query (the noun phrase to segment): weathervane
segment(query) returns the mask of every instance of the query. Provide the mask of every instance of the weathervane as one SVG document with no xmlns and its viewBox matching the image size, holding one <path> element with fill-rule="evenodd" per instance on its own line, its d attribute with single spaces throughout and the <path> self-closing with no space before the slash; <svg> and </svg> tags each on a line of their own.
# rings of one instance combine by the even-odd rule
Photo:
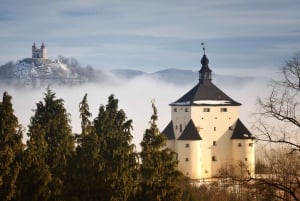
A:
<svg viewBox="0 0 300 201">
<path fill-rule="evenodd" d="M 205 47 L 203 41 L 201 44 L 203 47 L 204 55 L 205 53 Z"/>
</svg>

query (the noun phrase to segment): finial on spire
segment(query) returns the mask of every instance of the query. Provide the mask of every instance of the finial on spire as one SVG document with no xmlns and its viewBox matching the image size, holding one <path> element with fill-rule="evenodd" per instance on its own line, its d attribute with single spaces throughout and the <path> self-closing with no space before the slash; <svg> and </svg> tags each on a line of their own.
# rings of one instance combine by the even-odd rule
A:
<svg viewBox="0 0 300 201">
<path fill-rule="evenodd" d="M 205 54 L 205 46 L 203 42 L 201 44 L 203 48 L 204 56 Z"/>
</svg>

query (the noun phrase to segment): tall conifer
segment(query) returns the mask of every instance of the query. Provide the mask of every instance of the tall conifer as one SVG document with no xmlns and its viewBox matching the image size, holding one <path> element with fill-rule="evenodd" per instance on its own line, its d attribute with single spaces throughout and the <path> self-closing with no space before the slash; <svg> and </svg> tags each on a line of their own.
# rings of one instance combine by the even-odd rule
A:
<svg viewBox="0 0 300 201">
<path fill-rule="evenodd" d="M 138 200 L 149 201 L 178 200 L 182 197 L 182 192 L 178 184 L 181 174 L 177 170 L 177 163 L 178 163 L 175 159 L 175 153 L 169 149 L 165 147 L 166 139 L 164 135 L 160 133 L 158 128 L 156 122 L 158 118 L 157 114 L 157 110 L 153 102 L 152 104 L 153 112 L 150 123 L 150 128 L 146 129 L 143 139 L 141 143 L 142 150 L 140 154 L 141 160 L 140 172 L 141 176 L 140 191 L 138 196 Z"/>
<path fill-rule="evenodd" d="M 106 106 L 100 105 L 98 116 L 97 116 L 94 121 L 95 130 L 99 138 L 100 155 L 102 164 L 101 176 L 104 184 L 103 189 L 102 200 L 115 201 L 125 201 L 135 192 L 135 174 L 137 163 L 135 150 L 135 146 L 131 143 L 132 137 L 131 133 L 132 127 L 132 120 L 128 120 L 124 111 L 118 109 L 118 100 L 112 95 L 108 97 L 108 102 Z"/>
<path fill-rule="evenodd" d="M 76 136 L 77 145 L 76 150 L 76 154 L 73 158 L 71 166 L 69 166 L 68 176 L 69 180 L 67 189 L 66 193 L 68 200 L 78 200 L 83 201 L 87 200 L 92 201 L 100 201 L 102 196 L 100 195 L 104 192 L 101 192 L 101 186 L 103 186 L 103 181 L 100 177 L 101 165 L 99 157 L 99 141 L 98 137 L 95 133 L 90 119 L 92 115 L 89 110 L 89 107 L 87 99 L 87 95 L 86 93 L 83 99 L 79 105 L 79 109 L 81 121 L 81 126 L 82 130 L 81 134 Z"/>
<path fill-rule="evenodd" d="M 74 151 L 74 138 L 71 131 L 69 115 L 66 110 L 64 106 L 64 101 L 61 99 L 57 99 L 55 93 L 48 88 L 42 101 L 38 102 L 36 105 L 37 107 L 34 115 L 31 119 L 31 126 L 34 127 L 38 126 L 42 131 L 45 135 L 45 140 L 47 145 L 46 158 L 46 162 L 49 167 L 51 174 L 52 178 L 49 184 L 51 194 L 50 195 L 50 201 L 54 200 L 57 201 L 62 200 L 62 191 L 66 177 L 66 169 L 68 161 L 72 155 Z"/>
<path fill-rule="evenodd" d="M 12 97 L 6 92 L 4 92 L 2 102 L 0 102 L 0 200 L 3 201 L 13 200 L 17 194 L 17 189 L 16 185 L 18 176 L 21 168 L 21 158 L 22 152 L 24 147 L 22 141 L 22 130 L 17 118 L 14 114 L 13 106 L 11 101 Z"/>
</svg>

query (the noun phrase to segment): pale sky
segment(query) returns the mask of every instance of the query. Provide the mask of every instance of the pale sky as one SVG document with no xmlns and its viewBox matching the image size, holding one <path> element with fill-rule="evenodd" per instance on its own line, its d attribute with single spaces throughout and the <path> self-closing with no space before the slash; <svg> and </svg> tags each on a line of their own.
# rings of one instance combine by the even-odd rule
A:
<svg viewBox="0 0 300 201">
<path fill-rule="evenodd" d="M 59 55 L 76 58 L 83 65 L 91 65 L 95 68 L 104 70 L 129 68 L 149 72 L 170 68 L 197 70 L 201 67 L 199 62 L 203 54 L 201 43 L 204 41 L 211 68 L 217 73 L 238 74 L 261 74 L 272 73 L 296 52 L 300 50 L 300 0 L 294 0 L 190 0 L 81 0 L 0 0 L 0 65 L 10 61 L 15 61 L 31 56 L 31 47 L 34 41 L 39 47 L 43 41 L 47 48 L 49 58 L 55 59 Z"/>
</svg>

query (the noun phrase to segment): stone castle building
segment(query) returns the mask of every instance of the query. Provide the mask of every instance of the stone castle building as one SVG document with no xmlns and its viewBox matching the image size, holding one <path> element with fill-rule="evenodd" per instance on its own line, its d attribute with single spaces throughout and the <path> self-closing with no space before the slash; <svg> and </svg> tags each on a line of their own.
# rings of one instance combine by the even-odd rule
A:
<svg viewBox="0 0 300 201">
<path fill-rule="evenodd" d="M 43 42 L 40 48 L 37 48 L 35 42 L 34 42 L 32 46 L 32 59 L 40 58 L 45 59 L 47 58 L 46 49 L 45 45 L 44 44 Z"/>
<path fill-rule="evenodd" d="M 197 179 L 212 178 L 218 176 L 222 170 L 233 172 L 235 174 L 254 174 L 255 164 L 254 138 L 239 118 L 239 109 L 241 104 L 232 99 L 212 83 L 212 72 L 208 65 L 209 61 L 204 52 L 201 62 L 202 66 L 199 72 L 199 82 L 189 91 L 176 101 L 170 104 L 171 108 L 171 120 L 163 131 L 167 138 L 167 146 L 178 153 L 177 157 L 179 161 L 178 167 L 184 174 L 192 179 Z"/>
</svg>

